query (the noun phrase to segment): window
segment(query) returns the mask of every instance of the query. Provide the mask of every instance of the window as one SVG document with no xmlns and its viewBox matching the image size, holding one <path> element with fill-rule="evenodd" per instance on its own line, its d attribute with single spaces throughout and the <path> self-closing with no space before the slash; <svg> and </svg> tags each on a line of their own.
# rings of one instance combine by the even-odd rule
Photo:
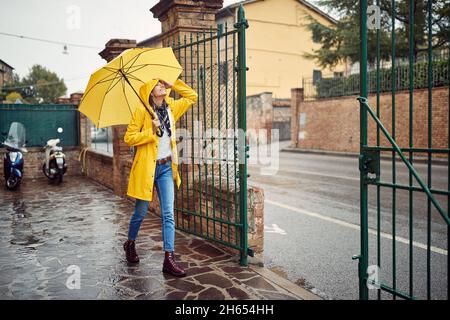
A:
<svg viewBox="0 0 450 320">
<path fill-rule="evenodd" d="M 317 85 L 315 84 L 322 79 L 322 74 L 321 70 L 313 70 L 313 85 Z"/>
<path fill-rule="evenodd" d="M 90 126 L 91 147 L 96 150 L 98 150 L 106 153 L 113 154 L 112 129 L 112 127 L 101 128 L 97 128 L 93 123 L 89 121 L 91 125 Z"/>
</svg>

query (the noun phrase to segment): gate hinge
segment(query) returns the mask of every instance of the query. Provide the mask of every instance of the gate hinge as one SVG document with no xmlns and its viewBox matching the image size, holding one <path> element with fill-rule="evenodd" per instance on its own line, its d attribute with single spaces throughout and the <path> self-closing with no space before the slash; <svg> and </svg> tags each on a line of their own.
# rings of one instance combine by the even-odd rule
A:
<svg viewBox="0 0 450 320">
<path fill-rule="evenodd" d="M 364 183 L 374 182 L 378 182 L 380 179 L 380 150 L 363 150 L 359 157 L 359 168 L 360 172 L 364 174 Z"/>
<path fill-rule="evenodd" d="M 240 68 L 237 64 L 234 68 L 235 73 L 236 72 L 239 72 L 240 70 Z M 249 71 L 249 67 L 246 67 L 245 70 L 248 71 Z"/>
</svg>

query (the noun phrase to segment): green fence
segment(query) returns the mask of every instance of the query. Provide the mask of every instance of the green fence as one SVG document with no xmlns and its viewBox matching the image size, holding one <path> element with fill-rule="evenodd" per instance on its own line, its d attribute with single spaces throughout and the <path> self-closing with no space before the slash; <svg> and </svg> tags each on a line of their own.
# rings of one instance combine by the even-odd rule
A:
<svg viewBox="0 0 450 320">
<path fill-rule="evenodd" d="M 375 72 L 376 100 L 375 106 L 369 106 L 367 98 L 369 87 L 369 75 L 367 71 L 368 40 L 367 23 L 367 0 L 360 0 L 360 50 L 361 55 L 360 74 L 360 162 L 361 253 L 353 258 L 359 260 L 359 285 L 360 299 L 374 298 L 379 299 L 449 299 L 449 228 L 450 180 L 448 162 L 439 168 L 441 177 L 447 181 L 438 185 L 432 174 L 436 168 L 432 161 L 438 154 L 448 160 L 450 155 L 450 131 L 445 130 L 447 146 L 438 148 L 433 143 L 434 127 L 450 129 L 450 101 L 433 101 L 433 80 L 437 74 L 433 59 L 433 1 L 426 0 L 426 25 L 427 52 L 426 77 L 418 71 L 414 64 L 414 34 L 424 30 L 415 30 L 414 19 L 414 5 L 418 2 L 411 0 L 403 2 L 408 4 L 409 15 L 408 24 L 409 62 L 407 70 L 407 82 L 404 77 L 401 83 L 397 83 L 396 50 L 396 9 L 396 1 L 390 1 L 391 13 L 390 33 L 392 65 L 390 70 L 391 114 L 391 128 L 385 127 L 380 119 L 380 93 L 383 89 L 381 83 L 384 71 L 380 66 L 380 49 L 381 33 L 378 29 L 376 33 L 377 68 Z M 400 119 L 396 113 L 396 90 L 405 89 L 406 84 L 409 92 L 409 113 L 407 119 Z M 414 93 L 416 81 L 426 81 L 428 96 L 427 101 L 414 101 Z M 400 134 L 399 121 L 408 124 L 409 142 L 407 146 L 399 146 L 396 141 L 396 136 Z M 419 126 L 427 128 L 426 145 L 418 145 L 413 136 L 414 129 Z M 433 107 L 440 103 L 441 110 L 447 110 L 439 115 L 439 123 L 433 123 Z M 390 166 L 385 163 L 381 165 L 380 152 L 387 152 L 391 155 Z M 425 167 L 417 165 L 417 154 L 426 154 Z M 418 122 L 415 115 L 425 109 L 427 116 L 423 122 Z M 376 144 L 368 145 L 368 136 L 371 132 L 376 138 Z M 447 60 L 445 80 L 448 85 L 449 73 L 449 60 Z M 381 145 L 380 140 L 385 136 L 389 145 Z M 368 121 L 374 122 L 376 126 L 368 127 Z M 378 275 L 374 266 L 381 270 Z M 390 226 L 385 226 L 388 217 Z M 369 128 L 374 128 L 372 133 Z M 374 288 L 379 290 L 368 290 Z"/>
<path fill-rule="evenodd" d="M 12 122 L 20 122 L 25 126 L 26 132 L 27 147 L 35 147 L 44 146 L 49 139 L 56 138 L 61 138 L 61 146 L 79 146 L 79 114 L 75 105 L 43 105 L 21 104 L 0 104 L 0 129 L 1 137 L 5 138 L 9 130 L 9 127 Z M 63 133 L 58 133 L 57 130 L 59 127 L 63 127 Z"/>
<path fill-rule="evenodd" d="M 240 264 L 247 265 L 247 255 L 251 253 L 247 244 L 247 156 L 248 146 L 238 136 L 239 129 L 246 132 L 246 84 L 245 31 L 248 26 L 242 5 L 239 10 L 239 19 L 235 25 L 221 24 L 213 31 L 187 34 L 177 39 L 172 39 L 164 46 L 172 46 L 174 52 L 184 69 L 182 79 L 198 92 L 198 101 L 179 121 L 178 126 L 191 132 L 190 136 L 182 141 L 184 145 L 180 157 L 179 171 L 183 182 L 175 197 L 175 218 L 177 228 L 235 249 L 240 251 Z M 196 126 L 200 126 L 200 130 L 194 131 Z"/>
<path fill-rule="evenodd" d="M 353 75 L 340 77 L 330 76 L 326 76 L 316 81 L 305 77 L 302 81 L 302 86 L 304 89 L 304 96 L 305 100 L 327 99 L 330 98 L 360 94 L 360 74 L 353 74 Z M 380 69 L 367 72 L 367 85 L 369 93 L 384 92 L 392 91 L 392 68 L 380 67 Z M 448 71 L 448 52 L 437 56 L 433 58 L 431 83 L 433 87 L 449 86 Z M 413 63 L 413 89 L 428 88 L 428 61 L 418 61 Z M 409 90 L 409 65 L 404 63 L 395 67 L 395 87 L 397 91 L 404 90 Z"/>
</svg>

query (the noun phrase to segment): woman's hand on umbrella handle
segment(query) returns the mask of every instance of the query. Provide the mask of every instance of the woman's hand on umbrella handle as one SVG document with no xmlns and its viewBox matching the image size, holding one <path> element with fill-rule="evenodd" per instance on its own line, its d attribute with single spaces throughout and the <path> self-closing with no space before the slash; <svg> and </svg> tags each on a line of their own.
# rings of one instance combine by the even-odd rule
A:
<svg viewBox="0 0 450 320">
<path fill-rule="evenodd" d="M 153 132 L 155 132 L 158 137 L 161 137 L 163 133 L 160 126 L 160 122 L 159 119 L 154 119 L 156 120 L 152 120 Z"/>
<path fill-rule="evenodd" d="M 154 119 L 153 121 L 152 119 L 153 132 L 157 132 L 157 129 L 160 127 L 160 123 L 159 119 Z"/>
</svg>

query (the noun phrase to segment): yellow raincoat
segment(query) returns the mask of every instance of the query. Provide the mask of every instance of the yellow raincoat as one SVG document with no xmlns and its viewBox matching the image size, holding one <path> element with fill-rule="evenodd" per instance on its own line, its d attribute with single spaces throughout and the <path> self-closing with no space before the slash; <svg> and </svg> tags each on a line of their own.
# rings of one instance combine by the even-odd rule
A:
<svg viewBox="0 0 450 320">
<path fill-rule="evenodd" d="M 151 118 L 148 112 L 143 105 L 139 105 L 136 109 L 125 133 L 124 140 L 129 146 L 137 146 L 135 156 L 131 170 L 129 179 L 127 195 L 134 198 L 150 201 L 152 201 L 155 170 L 159 138 L 153 131 Z M 196 103 L 198 96 L 195 91 L 181 80 L 179 79 L 173 84 L 172 89 L 183 97 L 176 100 L 166 95 L 165 100 L 169 107 L 169 117 L 172 133 L 170 138 L 172 153 L 172 169 L 173 177 L 178 189 L 181 183 L 181 178 L 178 172 L 178 158 L 176 142 L 176 130 L 175 123 L 192 105 Z M 143 85 L 140 89 L 140 97 L 146 103 L 146 107 L 150 109 L 149 97 L 158 80 L 153 80 Z"/>
</svg>

